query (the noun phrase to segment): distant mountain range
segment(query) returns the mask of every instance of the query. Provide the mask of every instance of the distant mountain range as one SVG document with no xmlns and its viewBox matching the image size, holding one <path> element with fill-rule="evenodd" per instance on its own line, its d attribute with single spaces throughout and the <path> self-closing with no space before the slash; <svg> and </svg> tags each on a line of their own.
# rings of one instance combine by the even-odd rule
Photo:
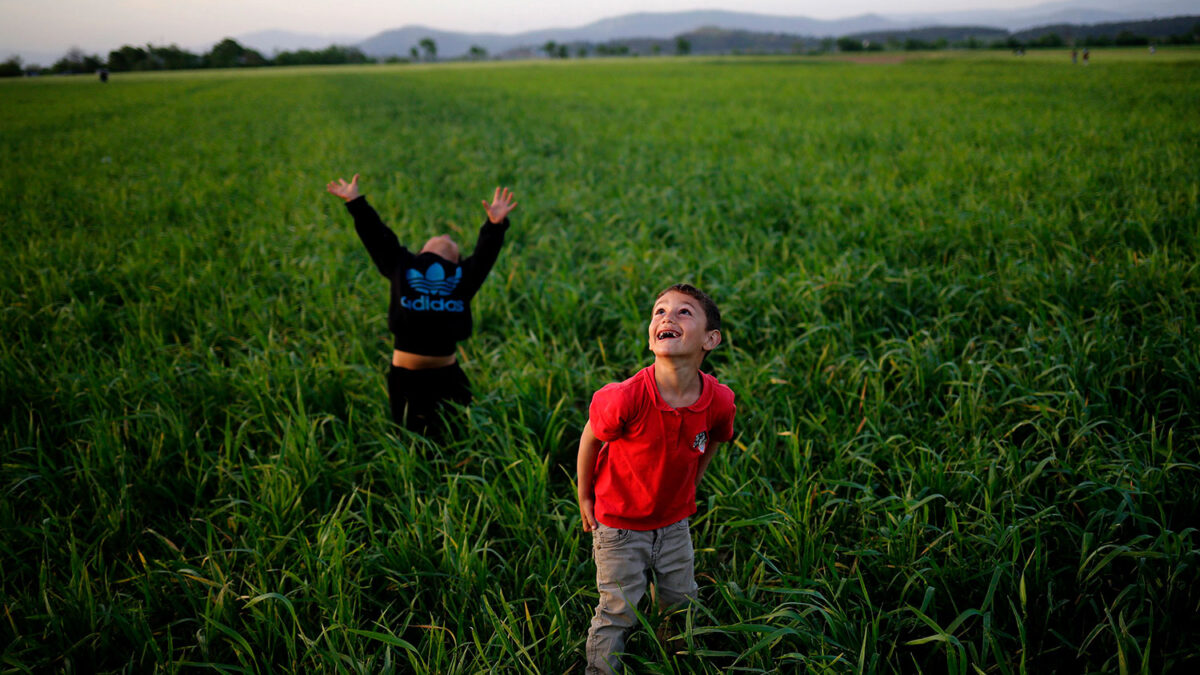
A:
<svg viewBox="0 0 1200 675">
<path fill-rule="evenodd" d="M 896 23 L 881 16 L 871 15 L 828 21 L 799 17 L 786 17 L 716 10 L 668 13 L 635 13 L 602 20 L 578 28 L 544 29 L 509 35 L 485 33 L 460 33 L 413 26 L 386 31 L 357 44 L 368 56 L 379 57 L 405 54 L 423 38 L 429 37 L 436 41 L 439 56 L 452 57 L 467 53 L 473 44 L 482 47 L 490 53 L 497 54 L 528 47 L 538 47 L 549 41 L 560 43 L 600 43 L 623 39 L 652 38 L 665 39 L 703 27 L 719 27 L 723 29 L 783 33 L 798 35 L 835 35 L 896 27 Z"/>
<path fill-rule="evenodd" d="M 898 21 L 911 21 L 923 26 L 946 25 L 980 25 L 1005 29 L 1011 32 L 1019 32 L 1033 27 L 1054 24 L 1088 24 L 1149 19 L 1183 15 L 1200 14 L 1200 0 L 1150 0 L 1142 3 L 1129 0 L 1058 0 L 1034 6 L 1009 10 L 987 10 L 949 11 L 927 14 L 902 14 L 889 16 Z"/>
<path fill-rule="evenodd" d="M 979 10 L 890 15 L 868 14 L 843 19 L 823 20 L 797 16 L 780 16 L 717 10 L 704 10 L 664 13 L 643 12 L 608 18 L 579 27 L 541 29 L 513 34 L 459 32 L 413 25 L 387 30 L 370 37 L 316 35 L 273 31 L 264 31 L 235 37 L 240 43 L 269 55 L 274 52 L 322 48 L 334 43 L 358 47 L 371 57 L 406 56 L 424 37 L 435 40 L 439 58 L 456 58 L 467 54 L 472 46 L 479 46 L 494 55 L 524 49 L 536 49 L 550 40 L 560 44 L 603 43 L 626 39 L 668 39 L 704 28 L 792 35 L 814 38 L 901 31 L 936 26 L 980 26 L 1013 32 L 1050 24 L 1086 24 L 1147 19 L 1185 14 L 1200 14 L 1200 0 L 1151 0 L 1134 4 L 1126 0 L 1061 0 L 1030 7 L 1008 10 Z"/>
<path fill-rule="evenodd" d="M 786 35 L 814 42 L 825 37 L 838 37 L 868 33 L 896 33 L 920 28 L 973 26 L 1019 33 L 1034 27 L 1071 24 L 1077 26 L 1108 22 L 1131 21 L 1200 14 L 1200 0 L 1057 0 L 1030 7 L 1007 10 L 977 10 L 911 14 L 870 14 L 834 20 L 821 20 L 798 16 L 779 16 L 720 10 L 702 10 L 667 13 L 635 13 L 605 19 L 582 26 L 540 29 L 515 34 L 467 33 L 420 26 L 406 26 L 371 35 L 301 33 L 278 30 L 267 30 L 233 36 L 239 43 L 269 56 L 277 52 L 325 48 L 332 44 L 358 47 L 371 57 L 406 56 L 425 37 L 435 40 L 439 58 L 456 58 L 466 55 L 472 46 L 480 46 L 493 55 L 526 53 L 532 54 L 549 40 L 562 44 L 596 44 L 620 41 L 672 40 L 677 36 L 713 28 L 728 32 Z M 28 63 L 51 63 L 63 54 L 33 50 L 17 50 Z M 206 52 L 214 45 L 184 45 L 189 51 Z M 0 57 L 7 53 L 0 47 Z"/>
</svg>

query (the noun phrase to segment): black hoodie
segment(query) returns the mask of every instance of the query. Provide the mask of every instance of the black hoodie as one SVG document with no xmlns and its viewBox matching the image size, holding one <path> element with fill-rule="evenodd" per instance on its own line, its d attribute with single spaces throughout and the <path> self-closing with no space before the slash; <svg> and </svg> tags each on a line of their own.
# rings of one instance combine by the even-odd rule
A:
<svg viewBox="0 0 1200 675">
<path fill-rule="evenodd" d="M 392 282 L 387 325 L 394 336 L 394 349 L 423 355 L 442 356 L 454 354 L 457 341 L 465 340 L 473 332 L 470 302 L 494 265 L 509 225 L 508 218 L 496 225 L 485 219 L 472 255 L 456 263 L 429 252 L 414 254 L 400 244 L 396 236 L 381 220 L 377 212 L 361 196 L 345 204 L 354 219 L 356 231 L 381 274 Z"/>
</svg>

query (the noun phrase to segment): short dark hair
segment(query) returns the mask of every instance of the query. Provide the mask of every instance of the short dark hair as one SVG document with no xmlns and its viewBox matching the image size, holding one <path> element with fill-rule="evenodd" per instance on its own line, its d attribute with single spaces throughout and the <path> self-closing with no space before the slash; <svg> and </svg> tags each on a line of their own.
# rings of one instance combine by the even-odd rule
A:
<svg viewBox="0 0 1200 675">
<path fill-rule="evenodd" d="M 706 330 L 721 330 L 721 318 L 719 309 L 711 297 L 699 289 L 689 284 L 683 283 L 677 283 L 663 290 L 655 297 L 655 304 L 663 295 L 673 291 L 685 294 L 698 301 L 704 312 L 706 319 Z"/>
</svg>

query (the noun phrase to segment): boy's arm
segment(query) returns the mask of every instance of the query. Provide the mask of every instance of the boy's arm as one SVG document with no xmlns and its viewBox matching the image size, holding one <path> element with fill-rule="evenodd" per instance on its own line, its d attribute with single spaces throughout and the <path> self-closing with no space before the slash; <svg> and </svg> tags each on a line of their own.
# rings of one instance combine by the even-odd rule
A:
<svg viewBox="0 0 1200 675">
<path fill-rule="evenodd" d="M 383 276 L 390 278 L 396 266 L 407 250 L 401 245 L 392 230 L 384 224 L 377 213 L 360 193 L 357 184 L 360 175 L 356 174 L 348 184 L 342 179 L 327 184 L 327 191 L 343 199 L 348 210 L 354 218 L 356 231 L 376 266 Z"/>
<path fill-rule="evenodd" d="M 720 442 L 710 441 L 706 450 L 699 458 L 695 482 L 695 486 L 698 488 L 709 463 L 711 462 L 720 444 Z"/>
<path fill-rule="evenodd" d="M 584 427 L 580 442 L 577 460 L 577 493 L 584 532 L 590 532 L 598 527 L 594 512 L 594 471 L 597 456 L 602 443 L 594 434 L 589 421 Z"/>
<path fill-rule="evenodd" d="M 517 205 L 508 189 L 496 188 L 492 203 L 483 202 L 488 218 L 482 226 L 473 252 L 463 263 L 464 271 L 468 278 L 463 282 L 469 287 L 477 289 L 483 282 L 494 265 L 504 241 L 504 236 L 509 224 L 507 216 Z"/>
</svg>

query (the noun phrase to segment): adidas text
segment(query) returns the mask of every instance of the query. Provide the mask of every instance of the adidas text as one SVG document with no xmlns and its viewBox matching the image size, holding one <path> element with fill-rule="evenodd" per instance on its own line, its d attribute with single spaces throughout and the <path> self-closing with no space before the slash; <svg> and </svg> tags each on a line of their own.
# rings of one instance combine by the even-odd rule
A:
<svg viewBox="0 0 1200 675">
<path fill-rule="evenodd" d="M 465 311 L 464 302 L 460 300 L 453 300 L 438 298 L 432 298 L 427 295 L 422 295 L 412 302 L 408 297 L 401 297 L 400 304 L 404 309 L 415 311 L 430 311 L 461 312 Z"/>
</svg>

